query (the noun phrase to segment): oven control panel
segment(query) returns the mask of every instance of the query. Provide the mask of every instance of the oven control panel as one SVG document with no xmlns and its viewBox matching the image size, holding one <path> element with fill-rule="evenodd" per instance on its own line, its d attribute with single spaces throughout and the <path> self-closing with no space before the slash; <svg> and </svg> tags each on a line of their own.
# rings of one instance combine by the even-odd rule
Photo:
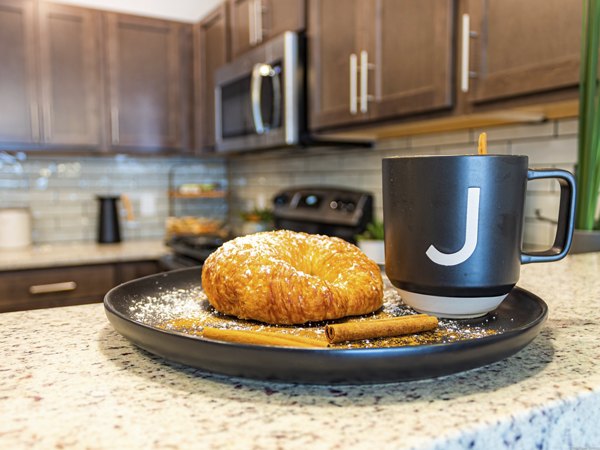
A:
<svg viewBox="0 0 600 450">
<path fill-rule="evenodd" d="M 318 223 L 351 227 L 362 229 L 372 220 L 373 196 L 368 192 L 331 187 L 299 187 L 284 190 L 275 195 L 273 202 L 275 219 L 286 219 L 286 221 L 295 221 Z"/>
</svg>

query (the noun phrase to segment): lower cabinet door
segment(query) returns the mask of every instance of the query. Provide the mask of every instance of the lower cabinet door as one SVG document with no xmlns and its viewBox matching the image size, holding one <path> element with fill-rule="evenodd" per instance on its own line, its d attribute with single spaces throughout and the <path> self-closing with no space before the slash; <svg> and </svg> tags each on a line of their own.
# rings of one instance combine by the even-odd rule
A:
<svg viewBox="0 0 600 450">
<path fill-rule="evenodd" d="M 0 273 L 0 312 L 23 310 L 88 303 L 101 301 L 108 290 L 114 286 L 114 266 L 110 264 L 14 271 Z"/>
</svg>

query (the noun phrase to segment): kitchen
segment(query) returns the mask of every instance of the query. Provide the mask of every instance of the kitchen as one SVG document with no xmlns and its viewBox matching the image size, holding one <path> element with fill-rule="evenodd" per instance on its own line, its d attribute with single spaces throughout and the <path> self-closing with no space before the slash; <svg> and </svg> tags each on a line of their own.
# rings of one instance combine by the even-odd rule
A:
<svg viewBox="0 0 600 450">
<path fill-rule="evenodd" d="M 577 97 L 580 15 L 579 2 L 556 1 L 543 9 L 536 33 L 557 33 L 565 46 L 552 47 L 552 80 L 523 63 L 542 44 L 528 46 L 504 64 L 516 64 L 508 74 L 519 83 L 502 81 L 502 66 L 481 71 L 482 42 L 490 43 L 489 55 L 523 41 L 514 19 L 513 41 L 494 48 L 492 34 L 481 40 L 482 4 L 496 4 L 498 16 L 514 18 L 499 2 L 433 1 L 421 9 L 407 0 L 412 16 L 378 12 L 366 2 L 309 1 L 304 10 L 300 1 L 163 2 L 140 4 L 102 1 L 75 4 L 1 0 L 0 55 L 10 61 L 27 62 L 27 71 L 0 69 L 3 90 L 0 99 L 0 198 L 3 208 L 28 208 L 33 246 L 25 250 L 4 249 L 0 252 L 2 301 L 12 310 L 95 302 L 87 307 L 53 308 L 1 314 L 3 361 L 1 446 L 5 447 L 192 447 L 200 445 L 226 447 L 368 446 L 427 448 L 533 448 L 591 447 L 600 445 L 593 423 L 598 386 L 593 339 L 598 266 L 596 254 L 572 256 L 557 264 L 524 266 L 519 285 L 541 297 L 551 307 L 548 322 L 538 337 L 517 355 L 475 371 L 427 381 L 368 386 L 308 386 L 232 379 L 168 362 L 137 349 L 109 326 L 99 301 L 113 285 L 159 271 L 159 258 L 170 251 L 164 245 L 165 223 L 173 208 L 194 208 L 190 214 L 219 219 L 225 217 L 238 235 L 246 226 L 241 213 L 270 208 L 273 197 L 288 186 L 335 186 L 372 192 L 374 218 L 383 217 L 381 159 L 386 156 L 431 154 L 448 155 L 476 151 L 478 135 L 487 132 L 489 153 L 529 155 L 530 165 L 575 171 L 578 138 Z M 309 122 L 314 145 L 257 152 L 215 152 L 211 63 L 214 70 L 287 31 L 307 30 Z M 533 250 L 552 246 L 559 203 L 558 185 L 549 181 L 531 182 L 525 207 L 524 244 Z M 119 211 L 121 244 L 97 244 L 98 196 L 118 196 L 126 193 L 133 210 L 133 218 Z M 29 307 L 15 309 L 16 287 L 61 283 L 73 278 L 53 278 L 47 272 L 68 270 L 81 287 L 91 278 L 97 282 L 82 296 L 75 290 L 28 296 Z M 388 29 L 400 20 L 403 28 L 424 30 L 411 45 L 429 45 L 428 51 L 405 49 Z M 201 185 L 225 194 L 219 198 L 179 199 L 172 190 Z M 382 56 L 387 44 L 393 54 L 409 54 L 411 72 L 402 58 Z M 438 95 L 418 96 L 432 79 Z M 357 62 L 356 79 L 347 73 L 353 54 Z M 355 108 L 348 102 L 352 84 L 357 83 Z M 280 5 L 281 29 L 271 22 Z M 435 41 L 427 39 L 428 25 L 438 31 Z M 16 56 L 23 46 L 29 48 L 25 60 Z M 371 19 L 377 23 L 376 32 L 365 31 Z M 465 38 L 472 58 L 464 60 Z M 490 84 L 481 82 L 481 73 L 490 75 Z M 490 24 L 490 33 L 507 34 Z M 507 91 L 493 94 L 494 83 Z M 388 2 L 372 2 L 380 8 L 390 7 Z M 465 13 L 471 22 L 465 34 Z M 17 92 L 28 101 L 14 101 Z M 364 48 L 368 59 L 362 72 Z M 81 72 L 69 77 L 72 66 Z M 404 100 L 393 104 L 394 93 Z M 29 40 L 12 40 L 18 34 Z"/>
</svg>

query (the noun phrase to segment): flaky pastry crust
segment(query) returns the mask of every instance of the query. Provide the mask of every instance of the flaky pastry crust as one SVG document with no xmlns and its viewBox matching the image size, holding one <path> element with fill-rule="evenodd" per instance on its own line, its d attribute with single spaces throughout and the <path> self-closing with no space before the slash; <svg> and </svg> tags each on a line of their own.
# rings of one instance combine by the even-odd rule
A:
<svg viewBox="0 0 600 450">
<path fill-rule="evenodd" d="M 202 285 L 210 303 L 218 312 L 244 319 L 251 319 L 272 324 L 299 324 L 314 321 L 320 321 L 370 313 L 380 308 L 383 300 L 383 284 L 379 266 L 355 246 L 339 238 L 281 230 L 270 232 L 263 232 L 237 238 L 227 242 L 207 258 L 202 271 Z"/>
</svg>

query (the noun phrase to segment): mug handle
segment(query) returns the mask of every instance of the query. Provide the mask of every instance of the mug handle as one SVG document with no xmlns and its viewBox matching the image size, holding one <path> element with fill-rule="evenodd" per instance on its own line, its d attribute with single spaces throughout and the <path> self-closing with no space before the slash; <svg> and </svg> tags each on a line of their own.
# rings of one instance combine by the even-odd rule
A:
<svg viewBox="0 0 600 450">
<path fill-rule="evenodd" d="M 557 261 L 565 257 L 569 250 L 571 245 L 574 226 L 576 189 L 575 178 L 570 172 L 556 169 L 547 169 L 533 170 L 529 169 L 527 175 L 527 181 L 531 180 L 549 178 L 556 178 L 560 185 L 560 203 L 558 217 L 557 230 L 553 246 L 549 250 L 527 253 L 521 252 L 521 263 L 525 264 L 529 263 Z"/>
</svg>

